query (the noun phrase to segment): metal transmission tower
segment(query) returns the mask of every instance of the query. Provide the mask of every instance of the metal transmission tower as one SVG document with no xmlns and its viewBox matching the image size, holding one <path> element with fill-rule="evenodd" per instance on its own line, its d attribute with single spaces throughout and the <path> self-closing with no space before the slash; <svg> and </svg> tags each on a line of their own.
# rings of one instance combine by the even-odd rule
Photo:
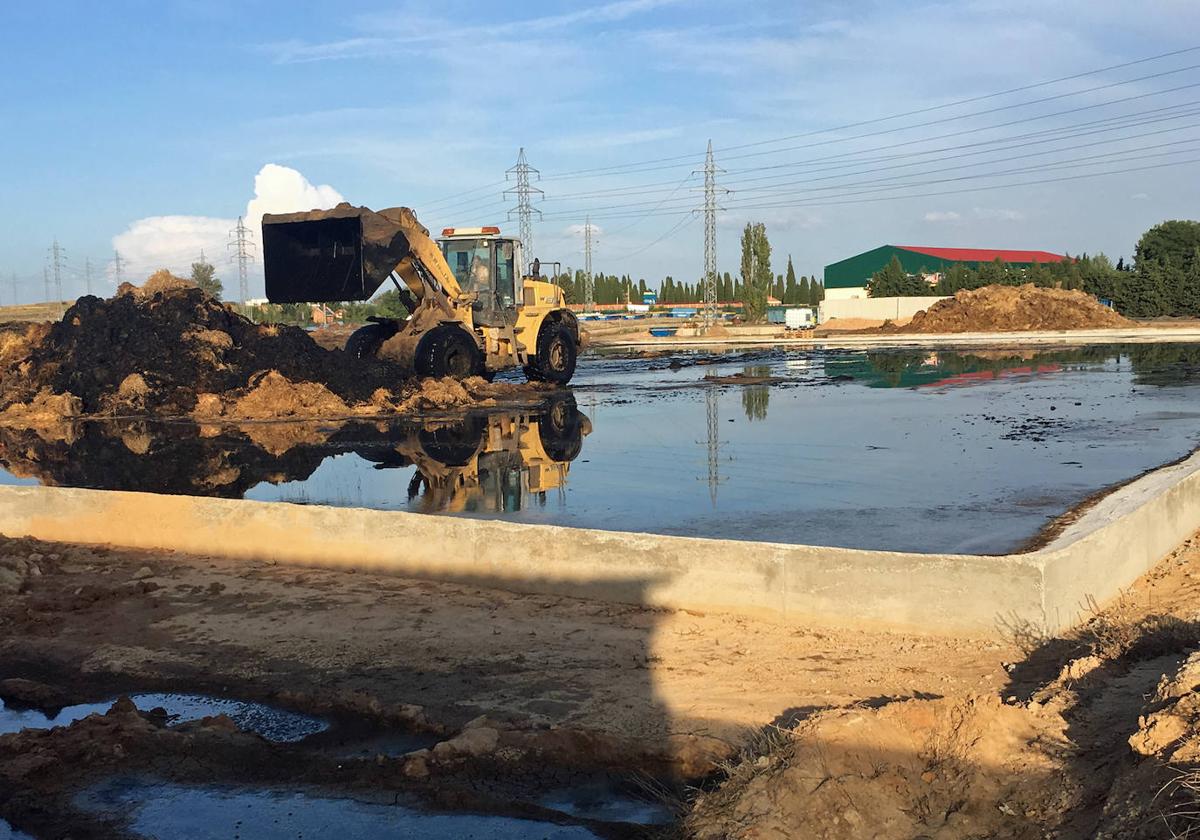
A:
<svg viewBox="0 0 1200 840">
<path fill-rule="evenodd" d="M 516 195 L 517 207 L 508 211 L 508 218 L 512 219 L 514 211 L 519 221 L 520 237 L 524 247 L 526 261 L 531 263 L 534 258 L 532 221 L 534 213 L 541 219 L 541 211 L 532 206 L 532 199 L 545 195 L 543 190 L 531 186 L 530 175 L 540 181 L 540 172 L 528 164 L 523 147 L 521 146 L 516 164 L 506 171 L 506 180 L 515 180 L 516 186 L 503 192 L 505 196 Z M 523 271 L 528 266 L 522 266 Z"/>
<path fill-rule="evenodd" d="M 705 165 L 703 170 L 704 180 L 704 288 L 702 321 L 705 331 L 715 323 L 717 315 L 716 223 L 717 211 L 725 209 L 717 205 L 717 194 L 727 194 L 729 190 L 716 186 L 716 175 L 725 171 L 715 165 L 711 140 L 708 140 Z"/>
<path fill-rule="evenodd" d="M 90 258 L 85 258 L 85 287 L 87 296 L 92 294 L 92 266 Z"/>
<path fill-rule="evenodd" d="M 114 284 L 118 286 L 123 282 L 124 263 L 123 259 L 118 251 L 114 251 L 113 266 L 113 270 Z"/>
<path fill-rule="evenodd" d="M 710 386 L 706 391 L 707 439 L 707 451 L 708 481 L 711 501 L 715 510 L 717 504 L 717 488 L 720 483 L 719 468 L 719 447 L 718 394 L 716 388 Z"/>
<path fill-rule="evenodd" d="M 251 241 L 252 231 L 244 225 L 243 217 L 239 215 L 237 225 L 230 233 L 232 240 L 228 245 L 237 261 L 239 273 L 239 285 L 240 303 L 245 304 L 248 298 L 248 263 L 253 260 L 253 242 Z"/>
<path fill-rule="evenodd" d="M 585 298 L 584 303 L 586 312 L 594 311 L 594 286 L 592 272 L 592 228 L 589 216 L 585 217 L 584 240 L 585 267 L 584 272 Z"/>
<path fill-rule="evenodd" d="M 43 270 L 44 298 L 48 303 L 51 299 L 50 278 L 49 267 L 44 265 Z"/>
<path fill-rule="evenodd" d="M 62 265 L 65 258 L 65 250 L 58 244 L 56 237 L 49 251 L 51 256 L 53 272 L 55 295 L 55 301 L 62 301 Z"/>
</svg>

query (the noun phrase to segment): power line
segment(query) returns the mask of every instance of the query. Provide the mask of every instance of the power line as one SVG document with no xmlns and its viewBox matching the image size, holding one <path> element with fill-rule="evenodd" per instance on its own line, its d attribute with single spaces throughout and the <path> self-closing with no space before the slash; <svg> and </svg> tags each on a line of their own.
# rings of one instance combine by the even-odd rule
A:
<svg viewBox="0 0 1200 840">
<path fill-rule="evenodd" d="M 928 161 L 918 161 L 896 167 L 883 167 L 873 170 L 869 169 L 856 172 L 844 172 L 834 176 L 786 182 L 777 182 L 773 185 L 743 189 L 734 191 L 741 193 L 778 191 L 781 187 L 795 184 L 810 183 L 817 181 L 853 177 L 860 174 L 866 174 L 870 172 L 934 162 L 938 160 L 950 160 L 971 155 L 976 153 L 964 153 L 957 155 L 950 155 L 939 159 L 935 158 Z M 1030 153 L 1026 155 L 1019 155 L 982 162 L 983 165 L 998 163 L 1008 160 L 1060 152 L 1089 147 L 1109 142 L 1122 142 L 1131 139 L 1197 127 L 1195 123 L 1166 130 L 1149 132 L 1121 137 L 1101 143 L 1079 144 L 1073 146 Z M 608 205 L 596 206 L 589 208 L 592 212 L 611 210 L 625 210 L 632 212 L 637 208 L 652 204 L 660 205 L 665 203 L 665 200 L 656 203 L 651 200 L 644 201 L 625 202 Z M 963 169 L 962 165 L 955 167 L 947 167 L 942 170 L 930 170 L 926 172 L 909 173 L 912 175 L 935 174 L 939 171 L 948 171 L 955 168 Z M 733 186 L 761 180 L 770 180 L 776 176 L 751 179 L 735 182 Z M 573 211 L 555 211 L 547 217 L 554 218 L 564 215 L 568 215 Z M 985 150 L 987 152 L 1003 151 L 1007 148 L 1016 148 L 1014 146 Z M 1050 142 L 1054 140 L 1069 139 L 1060 137 L 1047 140 L 1035 141 L 1035 143 Z M 828 171 L 829 167 L 811 169 L 813 172 Z M 1194 116 L 1197 111 L 1178 116 Z M 1002 142 L 1006 142 L 1017 138 L 1003 138 Z M 981 173 L 976 177 L 983 177 L 990 173 Z M 1154 120 L 1147 124 L 1152 124 L 1163 120 Z M 1034 143 L 1024 143 L 1022 147 L 1035 144 Z M 1082 132 L 1083 136 L 1089 133 L 1100 133 L 1096 132 Z M 893 180 L 897 177 L 910 177 L 908 176 L 896 176 L 888 180 Z M 842 164 L 831 168 L 839 168 L 846 164 Z M 855 161 L 851 164 L 858 164 L 862 161 Z M 826 189 L 836 189 L 842 187 L 831 187 Z M 952 149 L 961 147 L 946 147 Z M 891 158 L 881 158 L 885 160 Z M 1131 126 L 1122 126 L 1126 128 Z M 840 155 L 835 157 L 844 157 Z"/>
<path fill-rule="evenodd" d="M 789 136 L 720 148 L 721 153 L 855 128 L 985 100 L 1098 74 L 1108 71 L 1164 59 L 1200 50 L 1200 46 L 1194 46 L 1128 62 L 1091 70 L 1063 77 L 938 105 Z M 960 115 L 946 117 L 931 121 L 888 129 L 848 139 L 906 130 L 1051 101 L 1197 69 L 1200 64 L 1183 67 L 1109 83 L 1094 87 Z M 585 176 L 590 173 L 614 174 L 636 168 L 640 171 L 653 171 L 641 167 L 653 164 L 696 160 L 698 156 L 694 154 L 652 159 L 607 167 L 597 167 L 547 175 L 546 180 L 553 180 Z M 785 150 L 770 150 L 735 157 L 737 158 L 778 153 Z"/>
<path fill-rule="evenodd" d="M 738 205 L 732 209 L 738 210 L 835 206 L 932 197 L 979 192 L 995 189 L 1013 188 L 1123 174 L 1200 163 L 1199 158 L 1151 165 L 1061 177 L 1001 184 L 972 186 L 964 189 L 866 198 L 852 198 L 848 200 L 833 200 L 825 198 Z M 655 216 L 676 216 L 693 214 L 692 208 L 679 209 L 667 209 L 656 212 Z M 618 219 L 637 215 L 639 211 L 624 211 L 604 214 L 592 218 Z M 921 186 L 921 184 L 911 184 L 910 186 Z"/>
<path fill-rule="evenodd" d="M 1189 102 L 1052 128 L 967 143 L 881 155 L 870 158 L 863 156 L 900 147 L 914 146 L 946 137 L 1009 125 L 993 126 L 929 138 L 923 138 L 780 164 L 731 170 L 735 174 L 763 171 L 770 172 L 787 169 L 806 169 L 809 173 L 842 170 L 866 164 L 924 157 L 928 159 L 886 168 L 895 168 L 989 154 L 1013 148 L 1056 143 L 1071 139 L 1167 122 L 1197 115 L 1200 99 Z M 572 194 L 579 197 L 604 195 L 613 198 L 659 193 L 664 191 L 627 186 L 618 188 Z M 731 187 L 762 181 L 773 181 L 779 175 L 770 174 L 736 180 Z M 608 205 L 603 208 L 644 206 L 653 203 L 656 207 L 663 202 L 647 201 Z M 1106 142 L 1117 142 L 1163 132 L 1147 132 L 1116 138 Z M 579 210 L 563 210 L 550 213 L 554 217 L 568 217 L 577 214 Z M 1052 149 L 1038 154 L 1069 150 L 1096 144 L 1083 144 Z M 831 176 L 824 180 L 878 170 L 868 169 Z M 927 157 L 940 152 L 959 152 L 937 158 Z M 1182 108 L 1191 108 L 1177 113 L 1168 113 Z M 1156 114 L 1154 119 L 1138 119 Z M 678 185 L 669 192 L 677 192 Z M 1184 126 L 1168 130 L 1192 127 Z"/>
<path fill-rule="evenodd" d="M 667 239 L 700 217 L 693 212 L 685 215 L 664 233 L 649 243 L 634 250 L 606 258 L 611 261 L 617 261 L 631 257 L 642 253 L 654 246 Z"/>
</svg>

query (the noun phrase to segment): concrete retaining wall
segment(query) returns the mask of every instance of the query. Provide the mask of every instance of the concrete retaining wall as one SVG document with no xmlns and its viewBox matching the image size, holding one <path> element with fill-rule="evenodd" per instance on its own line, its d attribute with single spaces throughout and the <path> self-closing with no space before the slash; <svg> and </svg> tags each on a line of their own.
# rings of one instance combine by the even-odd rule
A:
<svg viewBox="0 0 1200 840">
<path fill-rule="evenodd" d="M 468 582 L 511 590 L 581 596 L 664 607 L 744 613 L 804 624 L 886 628 L 927 633 L 998 635 L 1012 626 L 1054 632 L 1076 621 L 1090 595 L 1103 603 L 1200 527 L 1200 459 L 1199 455 L 1133 483 L 1106 499 L 1044 550 L 1024 555 L 984 556 L 904 553 L 637 534 L 372 510 L 51 487 L 0 487 L 0 532 L 13 536 L 262 559 L 307 565 L 381 570 L 409 576 Z"/>
</svg>

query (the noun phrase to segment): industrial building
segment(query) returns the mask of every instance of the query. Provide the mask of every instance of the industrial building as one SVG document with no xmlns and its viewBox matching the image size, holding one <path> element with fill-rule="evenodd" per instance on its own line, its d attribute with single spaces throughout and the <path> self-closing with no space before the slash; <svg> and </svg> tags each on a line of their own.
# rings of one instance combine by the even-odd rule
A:
<svg viewBox="0 0 1200 840">
<path fill-rule="evenodd" d="M 825 299 L 830 300 L 867 298 L 866 286 L 874 273 L 884 268 L 895 255 L 909 275 L 923 270 L 926 274 L 937 275 L 958 262 L 976 269 L 980 263 L 993 262 L 998 258 L 1013 266 L 1024 267 L 1037 263 L 1059 262 L 1069 257 L 1063 255 L 1037 250 L 985 249 L 884 245 L 826 266 L 824 273 Z"/>
</svg>

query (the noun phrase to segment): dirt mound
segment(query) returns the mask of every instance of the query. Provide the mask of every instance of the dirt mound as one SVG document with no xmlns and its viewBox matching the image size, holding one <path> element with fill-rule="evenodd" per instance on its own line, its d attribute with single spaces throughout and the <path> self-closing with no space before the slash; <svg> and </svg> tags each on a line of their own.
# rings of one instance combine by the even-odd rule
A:
<svg viewBox="0 0 1200 840">
<path fill-rule="evenodd" d="M 82 401 L 71 393 L 55 394 L 45 387 L 31 397 L 28 402 L 12 402 L 0 412 L 0 426 L 22 428 L 34 431 L 45 440 L 73 440 L 75 432 L 74 418 L 82 414 Z"/>
<path fill-rule="evenodd" d="M 294 417 L 319 418 L 332 418 L 343 417 L 349 414 L 349 406 L 322 384 L 311 382 L 293 383 L 275 369 L 260 375 L 256 375 L 249 384 L 249 391 L 234 402 L 226 414 L 245 419 L 274 419 Z"/>
<path fill-rule="evenodd" d="M 976 290 L 965 290 L 916 314 L 906 326 L 885 328 L 891 331 L 905 333 L 950 333 L 980 331 L 1025 331 L 1112 328 L 1132 327 L 1136 324 L 1099 303 L 1094 297 L 1082 291 L 1044 288 L 1026 284 L 1021 286 L 990 285 Z"/>
<path fill-rule="evenodd" d="M 879 709 L 856 708 L 827 711 L 801 724 L 796 730 L 775 735 L 771 750 L 744 763 L 724 787 L 700 800 L 690 822 L 697 838 L 768 837 L 842 838 L 846 837 L 901 838 L 1025 837 L 1036 824 L 1033 814 L 1048 804 L 1028 796 L 1037 790 L 1056 796 L 1056 763 L 1038 747 L 1039 739 L 1056 740 L 1064 724 L 1039 719 L 994 697 L 975 697 L 963 701 L 919 700 L 891 703 Z"/>
<path fill-rule="evenodd" d="M 120 293 L 107 301 L 91 296 L 80 298 L 57 323 L 16 330 L 0 330 L 0 411 L 17 403 L 29 404 L 39 392 L 76 395 L 82 414 L 131 414 L 186 415 L 196 410 L 199 393 L 227 394 L 255 387 L 251 380 L 263 371 L 273 371 L 291 383 L 321 383 L 330 395 L 344 403 L 367 401 L 377 389 L 395 387 L 405 376 L 396 366 L 371 359 L 348 364 L 343 354 L 320 348 L 303 329 L 286 326 L 255 324 L 186 282 L 160 271 L 141 288 L 124 285 Z M 300 409 L 314 394 L 299 398 Z"/>
</svg>

